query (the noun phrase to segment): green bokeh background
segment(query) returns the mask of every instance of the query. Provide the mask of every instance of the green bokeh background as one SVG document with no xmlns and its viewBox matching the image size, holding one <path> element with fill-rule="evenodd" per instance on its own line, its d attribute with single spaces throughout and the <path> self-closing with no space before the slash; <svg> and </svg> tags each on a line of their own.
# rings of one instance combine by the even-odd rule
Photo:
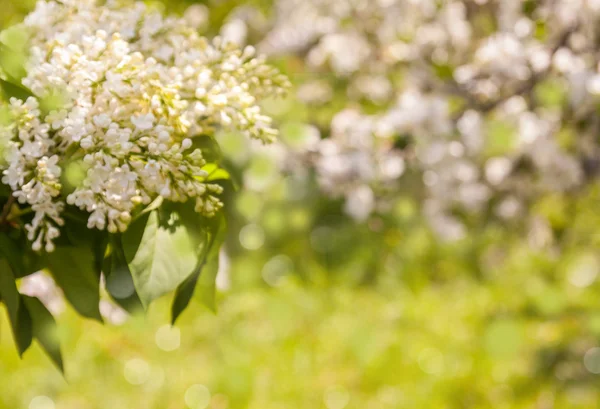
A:
<svg viewBox="0 0 600 409">
<path fill-rule="evenodd" d="M 184 314 L 176 330 L 167 328 L 169 299 L 160 300 L 145 316 L 131 317 L 124 326 L 102 325 L 78 317 L 70 309 L 58 318 L 66 361 L 66 377 L 62 377 L 37 346 L 19 360 L 4 315 L 0 314 L 0 409 L 65 409 L 143 408 L 148 409 L 210 408 L 255 409 L 516 408 L 596 408 L 600 398 L 600 290 L 600 282 L 593 280 L 600 271 L 597 249 L 600 244 L 600 187 L 593 184 L 576 194 L 543 196 L 530 206 L 534 216 L 547 223 L 560 248 L 528 245 L 535 240 L 523 225 L 506 226 L 490 220 L 470 220 L 471 230 L 465 239 L 451 243 L 439 242 L 420 215 L 418 193 L 407 189 L 395 199 L 393 210 L 364 224 L 355 224 L 342 214 L 341 203 L 320 196 L 315 186 L 302 190 L 293 176 L 281 175 L 266 154 L 244 159 L 245 145 L 238 135 L 222 135 L 223 149 L 233 168 L 255 181 L 269 181 L 267 192 L 240 191 L 227 197 L 231 287 L 220 296 L 218 315 L 210 312 L 195 301 Z M 277 105 L 277 118 L 284 143 L 293 146 L 305 122 L 326 123 L 338 108 L 336 100 L 327 109 L 310 109 L 291 99 Z M 34 2 L 3 0 L 0 28 L 19 20 Z M 214 1 L 210 4 L 212 32 L 238 3 L 234 1 Z M 277 61 L 297 85 L 305 78 L 298 60 Z M 506 150 L 511 138 L 496 138 L 493 150 Z M 171 1 L 164 8 L 179 12 L 187 2 Z M 540 90 L 540 95 L 551 103 L 555 92 Z M 499 136 L 509 133 L 502 124 L 495 124 Z M 267 1 L 251 2 L 269 11 Z"/>
</svg>

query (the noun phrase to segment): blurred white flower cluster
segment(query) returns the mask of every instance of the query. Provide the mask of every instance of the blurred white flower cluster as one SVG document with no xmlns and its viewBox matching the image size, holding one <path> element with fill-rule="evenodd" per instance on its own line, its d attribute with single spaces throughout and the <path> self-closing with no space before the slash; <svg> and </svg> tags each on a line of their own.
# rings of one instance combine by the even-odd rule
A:
<svg viewBox="0 0 600 409">
<path fill-rule="evenodd" d="M 39 299 L 53 315 L 59 315 L 66 309 L 65 301 L 62 292 L 51 277 L 41 272 L 37 272 L 23 278 L 20 288 L 20 292 L 31 297 L 35 297 Z"/>
<path fill-rule="evenodd" d="M 385 202 L 390 185 L 400 192 L 407 178 L 418 178 L 424 193 L 423 210 L 443 237 L 463 238 L 464 230 L 459 214 L 466 212 L 485 212 L 506 220 L 520 215 L 537 195 L 553 192 L 568 192 L 582 185 L 597 171 L 600 158 L 597 110 L 600 82 L 597 26 L 600 22 L 600 1 L 590 0 L 277 0 L 272 25 L 264 31 L 258 49 L 272 55 L 296 55 L 314 75 L 301 77 L 297 97 L 317 109 L 327 109 L 329 104 L 340 107 L 329 125 L 319 126 L 323 139 L 309 147 L 307 156 L 316 170 L 322 189 L 334 196 L 346 196 L 346 211 L 361 221 Z"/>
<path fill-rule="evenodd" d="M 134 209 L 159 197 L 172 201 L 194 200 L 196 212 L 211 216 L 223 205 L 217 196 L 221 191 L 220 186 L 207 182 L 202 149 L 196 148 L 193 137 L 199 135 L 214 135 L 215 128 L 227 128 L 264 142 L 271 142 L 277 134 L 271 126 L 271 118 L 262 114 L 258 102 L 261 98 L 282 94 L 288 86 L 288 80 L 258 57 L 252 47 L 241 49 L 218 38 L 209 41 L 197 33 L 198 13 L 191 12 L 180 18 L 163 16 L 142 3 L 130 3 L 110 0 L 101 6 L 94 0 L 65 0 L 60 1 L 39 1 L 35 10 L 28 15 L 22 27 L 29 36 L 30 55 L 22 83 L 34 95 L 24 101 L 13 98 L 8 105 L 11 121 L 0 130 L 0 145 L 5 146 L 5 164 L 2 182 L 10 186 L 18 202 L 30 205 L 36 216 L 26 227 L 34 249 L 52 251 L 61 226 L 66 203 L 89 212 L 88 227 L 116 232 L 125 230 L 131 220 Z M 64 192 L 61 176 L 66 165 L 79 160 L 87 174 L 72 192 Z M 54 99 L 54 106 L 50 109 L 44 101 Z"/>
<path fill-rule="evenodd" d="M 37 272 L 23 278 L 19 289 L 22 294 L 38 298 L 52 315 L 59 316 L 66 310 L 66 305 L 63 293 L 51 276 L 42 272 Z M 123 324 L 129 317 L 126 311 L 125 311 L 113 302 L 108 299 L 101 299 L 99 307 L 102 317 L 112 324 L 117 325 Z"/>
</svg>

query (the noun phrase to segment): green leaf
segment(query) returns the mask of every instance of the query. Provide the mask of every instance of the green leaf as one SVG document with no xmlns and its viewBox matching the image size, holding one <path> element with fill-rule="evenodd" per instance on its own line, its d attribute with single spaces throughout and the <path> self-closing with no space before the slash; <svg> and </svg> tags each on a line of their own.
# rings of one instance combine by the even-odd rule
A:
<svg viewBox="0 0 600 409">
<path fill-rule="evenodd" d="M 0 79 L 0 87 L 6 98 L 9 99 L 13 97 L 21 100 L 25 100 L 33 95 L 29 90 L 24 87 L 11 82 L 7 81 L 3 79 Z"/>
<path fill-rule="evenodd" d="M 216 279 L 219 267 L 219 253 L 221 246 L 225 239 L 226 227 L 226 223 L 224 219 L 218 224 L 217 230 L 215 232 L 215 238 L 208 256 L 198 283 L 197 296 L 200 301 L 213 311 L 216 311 Z"/>
<path fill-rule="evenodd" d="M 171 309 L 172 321 L 173 325 L 188 305 L 197 288 L 199 299 L 209 308 L 213 311 L 216 311 L 216 278 L 219 266 L 219 251 L 225 237 L 226 225 L 225 218 L 221 216 L 209 222 L 209 229 L 208 233 L 209 239 L 208 245 L 203 248 L 200 262 L 192 275 L 177 288 Z"/>
<path fill-rule="evenodd" d="M 135 216 L 134 221 L 143 216 L 153 211 L 159 209 L 162 204 L 164 200 L 163 196 L 159 196 L 138 214 Z"/>
<path fill-rule="evenodd" d="M 10 266 L 6 259 L 0 257 L 0 297 L 8 310 L 9 318 L 14 338 L 20 355 L 22 356 L 24 352 L 28 349 L 32 341 L 32 322 L 29 312 L 25 306 L 22 298 L 17 289 L 14 276 Z"/>
<path fill-rule="evenodd" d="M 2 78 L 7 80 L 11 84 L 21 88 L 20 83 L 22 78 L 27 75 L 25 67 L 27 62 L 28 56 L 23 50 L 15 50 L 0 43 L 0 74 L 2 74 Z"/>
<path fill-rule="evenodd" d="M 28 241 L 26 241 L 24 245 L 25 249 L 21 251 L 22 255 L 22 259 L 24 268 L 24 271 L 15 274 L 17 278 L 21 278 L 32 274 L 41 270 L 45 269 L 42 258 L 36 253 L 32 250 Z"/>
<path fill-rule="evenodd" d="M 12 270 L 14 277 L 18 279 L 27 276 L 43 269 L 39 255 L 32 250 L 30 242 L 24 237 L 14 238 L 5 233 L 0 233 L 0 258 L 3 254 L 7 260 Z"/>
<path fill-rule="evenodd" d="M 203 171 L 207 172 L 208 175 L 202 179 L 208 182 L 219 180 L 228 180 L 232 177 L 226 169 L 220 168 L 217 164 L 213 163 L 209 163 L 202 168 Z"/>
<path fill-rule="evenodd" d="M 223 154 L 220 146 L 217 142 L 215 138 L 209 135 L 198 135 L 192 139 L 192 146 L 190 150 L 201 149 L 203 157 L 208 163 L 221 161 Z"/>
<path fill-rule="evenodd" d="M 0 43 L 5 46 L 12 50 L 17 51 L 23 51 L 27 50 L 30 34 L 26 28 L 22 25 L 15 25 L 5 29 L 0 32 Z"/>
<path fill-rule="evenodd" d="M 196 252 L 197 246 L 196 233 L 189 231 L 181 221 L 179 214 L 174 212 L 155 210 L 135 221 L 122 236 L 124 254 L 132 276 L 139 297 L 145 308 L 149 305 L 151 301 L 175 289 L 188 277 L 192 274 L 197 264 Z"/>
<path fill-rule="evenodd" d="M 90 248 L 93 254 L 95 271 L 98 277 L 101 275 L 103 263 L 109 241 L 109 235 L 106 231 L 94 229 L 89 229 L 87 226 L 87 222 L 82 222 L 71 220 L 64 228 L 65 234 L 67 241 L 67 246 L 81 247 Z M 80 216 L 84 218 L 85 214 Z"/>
<path fill-rule="evenodd" d="M 38 299 L 33 297 L 23 296 L 26 305 L 32 319 L 33 335 L 38 341 L 48 355 L 61 371 L 64 373 L 64 367 L 58 339 L 56 335 L 56 323 L 52 315 Z"/>
<path fill-rule="evenodd" d="M 99 307 L 100 297 L 99 280 L 93 248 L 87 247 L 57 247 L 53 253 L 47 253 L 44 257 L 48 269 L 64 292 L 65 296 L 77 311 L 82 315 L 102 322 Z"/>
<path fill-rule="evenodd" d="M 133 313 L 144 307 L 136 292 L 132 276 L 123 251 L 121 235 L 113 235 L 110 239 L 111 253 L 105 258 L 103 270 L 106 278 L 106 289 L 116 303 L 117 303 L 128 312 Z"/>
<path fill-rule="evenodd" d="M 12 195 L 12 191 L 8 185 L 2 184 L 0 181 L 0 197 L 7 198 Z M 4 122 L 0 121 L 0 125 L 4 124 L 2 123 Z"/>
<path fill-rule="evenodd" d="M 173 301 L 171 310 L 172 324 L 174 324 L 182 312 L 187 308 L 195 290 L 199 277 L 206 262 L 207 256 L 211 247 L 211 243 L 208 244 L 199 249 L 199 261 L 198 265 L 192 274 L 182 283 L 177 287 Z M 209 235 L 206 231 L 205 238 L 207 242 L 212 241 L 212 239 L 209 239 Z"/>
<path fill-rule="evenodd" d="M 0 233 L 0 256 L 4 255 L 10 265 L 13 272 L 16 277 L 22 277 L 26 269 L 24 265 L 22 255 L 17 245 L 8 235 L 4 233 Z"/>
</svg>

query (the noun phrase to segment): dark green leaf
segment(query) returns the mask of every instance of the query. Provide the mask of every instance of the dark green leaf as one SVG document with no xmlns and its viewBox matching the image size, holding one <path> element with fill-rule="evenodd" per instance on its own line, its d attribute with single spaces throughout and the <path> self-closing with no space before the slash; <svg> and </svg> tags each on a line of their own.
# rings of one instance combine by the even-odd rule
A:
<svg viewBox="0 0 600 409">
<path fill-rule="evenodd" d="M 222 158 L 222 152 L 220 147 L 216 140 L 212 137 L 208 135 L 200 135 L 192 138 L 192 146 L 190 151 L 194 149 L 200 149 L 204 158 L 208 163 L 215 162 L 219 162 Z"/>
<path fill-rule="evenodd" d="M 11 326 L 13 334 L 20 356 L 30 347 L 32 340 L 32 322 L 28 311 L 24 304 L 23 300 L 17 289 L 15 279 L 10 266 L 6 259 L 0 257 L 0 295 L 8 311 Z"/>
<path fill-rule="evenodd" d="M 87 222 L 80 222 L 73 220 L 64 227 L 65 235 L 70 246 L 89 247 L 92 251 L 94 259 L 94 265 L 96 273 L 99 277 L 102 271 L 102 267 L 109 241 L 109 236 L 106 231 L 94 229 L 89 229 L 87 226 Z M 83 218 L 86 215 L 79 215 Z"/>
<path fill-rule="evenodd" d="M 110 240 L 111 252 L 104 260 L 104 266 L 103 270 L 106 278 L 106 289 L 113 299 L 128 312 L 133 313 L 144 307 L 136 292 L 132 277 L 123 252 L 121 235 L 113 235 Z"/>
<path fill-rule="evenodd" d="M 21 251 L 22 255 L 22 259 L 24 268 L 24 271 L 16 275 L 18 279 L 32 274 L 38 271 L 45 269 L 45 265 L 43 263 L 43 258 L 32 250 L 28 241 L 24 245 L 25 248 Z"/>
<path fill-rule="evenodd" d="M 0 86 L 6 98 L 8 99 L 13 97 L 21 100 L 25 100 L 29 97 L 33 95 L 30 91 L 22 86 L 7 81 L 0 78 Z"/>
<path fill-rule="evenodd" d="M 4 256 L 7 260 L 13 272 L 16 277 L 22 277 L 26 269 L 23 260 L 22 255 L 16 243 L 6 234 L 0 232 L 0 256 Z"/>
<path fill-rule="evenodd" d="M 77 311 L 83 316 L 102 321 L 99 309 L 99 303 L 100 299 L 99 290 L 99 276 L 96 270 L 96 265 L 94 253 L 92 249 L 88 247 L 57 247 L 54 252 L 46 254 L 44 258 L 50 271 L 58 284 L 64 292 L 65 296 Z"/>
<path fill-rule="evenodd" d="M 12 193 L 12 191 L 9 186 L 4 184 L 0 183 L 0 197 L 4 197 L 8 198 Z"/>
<path fill-rule="evenodd" d="M 64 371 L 62 356 L 58 339 L 56 335 L 56 324 L 54 318 L 42 303 L 38 299 L 33 297 L 23 296 L 26 305 L 32 319 L 33 331 L 33 335 L 52 360 L 63 373 Z"/>
</svg>

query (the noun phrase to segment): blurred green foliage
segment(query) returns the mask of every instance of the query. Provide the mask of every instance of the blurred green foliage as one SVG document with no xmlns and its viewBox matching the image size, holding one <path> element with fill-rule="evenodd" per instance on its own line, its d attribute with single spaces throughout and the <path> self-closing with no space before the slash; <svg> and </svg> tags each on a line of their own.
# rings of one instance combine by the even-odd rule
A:
<svg viewBox="0 0 600 409">
<path fill-rule="evenodd" d="M 0 408 L 12 409 L 197 408 L 231 409 L 324 408 L 330 409 L 443 408 L 596 408 L 600 398 L 597 386 L 600 369 L 600 281 L 600 260 L 596 250 L 600 244 L 600 186 L 591 185 L 584 191 L 544 196 L 531 206 L 535 216 L 547 229 L 531 230 L 518 224 L 507 228 L 502 223 L 473 216 L 466 239 L 450 243 L 439 241 L 420 216 L 418 194 L 407 187 L 405 195 L 395 199 L 391 211 L 359 225 L 343 215 L 340 202 L 326 199 L 288 175 L 281 174 L 267 154 L 246 158 L 244 142 L 236 135 L 221 135 L 233 179 L 242 182 L 241 173 L 253 183 L 269 183 L 268 191 L 231 193 L 226 200 L 230 230 L 227 245 L 230 261 L 231 288 L 219 301 L 219 312 L 215 316 L 195 301 L 175 329 L 168 327 L 168 300 L 162 300 L 145 316 L 132 317 L 123 327 L 105 326 L 78 317 L 70 309 L 59 318 L 60 337 L 67 355 L 65 380 L 38 347 L 19 359 L 3 312 L 0 329 Z M 303 123 L 325 124 L 344 102 L 342 92 L 326 107 L 307 107 L 289 100 L 270 108 L 278 112 L 283 142 L 292 147 L 302 139 Z M 513 132 L 507 124 L 494 121 L 487 153 L 492 156 L 509 150 Z M 0 17 L 0 28 L 19 20 L 33 2 L 8 0 Z M 541 83 L 535 94 L 550 106 L 564 102 L 563 84 Z M 236 1 L 210 1 L 211 27 L 219 27 Z M 296 60 L 278 62 L 295 80 L 300 69 Z M 190 1 L 171 0 L 165 8 L 180 11 Z M 81 169 L 74 167 L 64 177 L 77 178 Z M 481 21 L 481 30 L 493 30 L 488 21 Z M 567 146 L 573 135 L 564 134 L 561 141 Z M 253 1 L 266 9 L 269 2 Z"/>
</svg>

